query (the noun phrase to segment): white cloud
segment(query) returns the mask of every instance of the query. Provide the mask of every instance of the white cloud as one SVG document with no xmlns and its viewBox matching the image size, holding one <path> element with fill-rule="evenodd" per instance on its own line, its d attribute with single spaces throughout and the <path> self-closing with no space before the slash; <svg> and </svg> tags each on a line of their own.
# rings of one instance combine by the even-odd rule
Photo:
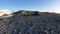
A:
<svg viewBox="0 0 60 34">
<path fill-rule="evenodd" d="M 4 14 L 10 14 L 11 13 L 10 10 L 4 9 L 5 10 L 0 10 L 0 16 L 2 16 Z"/>
<path fill-rule="evenodd" d="M 52 12 L 59 13 L 60 15 L 60 10 L 51 10 L 47 12 Z"/>
</svg>

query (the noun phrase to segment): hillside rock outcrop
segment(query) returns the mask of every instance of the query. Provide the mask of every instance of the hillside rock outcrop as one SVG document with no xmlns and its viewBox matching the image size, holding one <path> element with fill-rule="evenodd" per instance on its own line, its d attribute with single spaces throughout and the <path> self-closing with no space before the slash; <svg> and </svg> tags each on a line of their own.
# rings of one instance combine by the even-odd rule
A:
<svg viewBox="0 0 60 34">
<path fill-rule="evenodd" d="M 22 14 L 20 15 L 20 14 L 18 14 L 19 12 L 16 13 L 13 13 L 14 14 L 13 16 L 7 18 L 0 18 L 0 34 L 60 34 L 60 14 L 55 14 L 55 13 L 54 14 L 48 13 L 47 14 L 45 13 L 43 14 L 43 13 L 35 13 L 35 14 L 33 13 L 34 15 L 32 15 L 32 14 L 30 15 L 30 14 L 29 15 L 28 14 L 25 15 L 25 14 Z M 26 15 L 28 15 L 27 17 Z M 39 14 L 39 15 L 38 14 Z M 35 15 L 35 16 L 34 16 Z"/>
</svg>

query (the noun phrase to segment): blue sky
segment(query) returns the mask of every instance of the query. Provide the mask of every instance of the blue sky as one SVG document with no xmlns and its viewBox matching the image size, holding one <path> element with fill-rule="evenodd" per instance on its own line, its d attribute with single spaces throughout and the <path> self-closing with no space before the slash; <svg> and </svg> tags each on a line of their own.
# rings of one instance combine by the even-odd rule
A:
<svg viewBox="0 0 60 34">
<path fill-rule="evenodd" d="M 53 10 L 57 10 L 55 9 L 60 10 L 60 0 L 0 0 L 0 10 L 4 9 L 13 10 L 33 10 L 42 11 Z"/>
</svg>

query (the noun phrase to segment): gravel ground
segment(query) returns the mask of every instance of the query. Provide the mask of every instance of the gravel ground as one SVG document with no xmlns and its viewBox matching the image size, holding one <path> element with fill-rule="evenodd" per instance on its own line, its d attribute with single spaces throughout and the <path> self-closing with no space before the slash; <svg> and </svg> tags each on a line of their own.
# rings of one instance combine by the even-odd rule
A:
<svg viewBox="0 0 60 34">
<path fill-rule="evenodd" d="M 54 15 L 48 14 L 50 15 L 46 15 L 34 16 L 27 16 L 19 15 L 15 15 L 11 17 L 5 18 L 0 18 L 0 34 L 60 34 L 60 15 Z"/>
</svg>

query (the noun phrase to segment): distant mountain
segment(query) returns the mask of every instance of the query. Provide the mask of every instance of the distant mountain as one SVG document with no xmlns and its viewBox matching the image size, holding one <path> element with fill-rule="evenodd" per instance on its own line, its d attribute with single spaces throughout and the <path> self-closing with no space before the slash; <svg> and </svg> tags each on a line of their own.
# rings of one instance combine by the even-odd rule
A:
<svg viewBox="0 0 60 34">
<path fill-rule="evenodd" d="M 45 12 L 31 11 L 24 11 L 26 12 L 22 11 L 18 11 L 14 13 L 13 14 L 12 12 L 13 16 L 5 18 L 0 18 L 0 34 L 60 34 L 60 14 L 53 13 Z"/>
</svg>

